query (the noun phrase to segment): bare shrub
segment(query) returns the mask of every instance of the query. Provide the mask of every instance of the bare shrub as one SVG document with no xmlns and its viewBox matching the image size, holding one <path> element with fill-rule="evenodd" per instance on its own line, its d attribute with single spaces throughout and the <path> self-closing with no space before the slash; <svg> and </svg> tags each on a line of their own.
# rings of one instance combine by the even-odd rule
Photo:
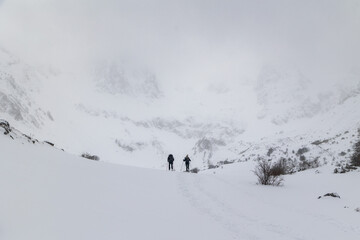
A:
<svg viewBox="0 0 360 240">
<path fill-rule="evenodd" d="M 273 165 L 268 161 L 260 158 L 258 161 L 258 165 L 255 167 L 254 174 L 257 176 L 259 184 L 266 185 L 271 185 L 278 186 L 282 184 L 283 178 L 280 173 L 281 171 L 282 173 L 283 169 L 281 169 L 281 164 L 277 163 Z"/>
<path fill-rule="evenodd" d="M 281 159 L 281 160 L 272 165 L 271 170 L 271 175 L 274 176 L 278 176 L 287 174 L 287 168 L 286 164 L 285 159 Z"/>
<path fill-rule="evenodd" d="M 195 168 L 194 168 L 189 171 L 192 173 L 198 173 L 200 170 L 201 169 Z"/>
</svg>

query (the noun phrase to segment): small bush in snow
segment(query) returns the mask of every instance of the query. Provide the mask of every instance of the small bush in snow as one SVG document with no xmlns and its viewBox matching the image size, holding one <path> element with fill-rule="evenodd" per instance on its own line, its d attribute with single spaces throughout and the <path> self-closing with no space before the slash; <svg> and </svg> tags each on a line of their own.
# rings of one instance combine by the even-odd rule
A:
<svg viewBox="0 0 360 240">
<path fill-rule="evenodd" d="M 89 154 L 90 153 L 83 153 L 81 156 L 81 157 L 86 158 L 92 160 L 99 161 L 100 159 L 98 156 Z"/>
<path fill-rule="evenodd" d="M 283 160 L 281 160 L 276 163 L 272 165 L 271 170 L 271 175 L 274 176 L 278 176 L 287 174 L 287 169 L 286 165 L 285 160 L 281 159 Z"/>
<path fill-rule="evenodd" d="M 198 168 L 194 168 L 189 171 L 192 173 L 198 173 L 200 170 Z"/>
<path fill-rule="evenodd" d="M 345 156 L 346 154 L 347 153 L 343 151 L 339 153 L 339 156 Z"/>
<path fill-rule="evenodd" d="M 351 165 L 347 164 L 345 166 L 339 165 L 336 169 L 335 167 L 334 172 L 335 174 L 340 173 L 340 174 L 350 172 L 352 170 L 356 170 L 357 168 Z"/>
<path fill-rule="evenodd" d="M 209 164 L 208 167 L 208 169 L 212 169 L 217 168 L 219 167 L 217 165 Z"/>
<path fill-rule="evenodd" d="M 278 186 L 282 184 L 283 178 L 280 173 L 285 171 L 286 170 L 281 168 L 283 167 L 280 163 L 276 163 L 273 165 L 268 161 L 264 159 L 259 159 L 258 165 L 255 168 L 254 173 L 257 177 L 258 178 L 258 182 L 263 185 L 271 185 Z"/>
</svg>

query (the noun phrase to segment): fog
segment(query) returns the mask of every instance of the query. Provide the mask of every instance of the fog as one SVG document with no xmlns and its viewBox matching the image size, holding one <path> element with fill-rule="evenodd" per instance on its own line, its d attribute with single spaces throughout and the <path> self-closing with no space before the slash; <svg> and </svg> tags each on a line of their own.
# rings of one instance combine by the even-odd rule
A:
<svg viewBox="0 0 360 240">
<path fill-rule="evenodd" d="M 39 79 L 29 79 L 26 71 L 21 71 L 24 65 L 20 64 L 21 86 L 30 97 L 13 95 L 20 107 L 28 104 L 38 122 L 42 122 L 43 115 L 38 114 L 39 110 L 49 111 L 55 122 L 44 122 L 43 130 L 35 132 L 47 139 L 52 135 L 55 142 L 76 153 L 90 150 L 105 156 L 112 154 L 119 149 L 113 142 L 121 137 L 129 145 L 139 142 L 157 140 L 168 143 L 169 149 L 187 148 L 170 139 L 167 134 L 184 131 L 183 137 L 197 128 L 204 128 L 204 135 L 227 139 L 234 130 L 245 130 L 238 139 L 253 141 L 272 135 L 305 132 L 315 128 L 331 129 L 333 124 L 350 127 L 358 119 L 356 111 L 351 111 L 358 105 L 352 96 L 359 96 L 360 84 L 360 0 L 137 0 L 0 0 L 0 46 L 40 72 Z M 140 69 L 149 74 L 141 75 L 138 80 L 129 73 L 122 86 L 122 69 L 113 78 L 104 61 L 124 64 L 129 69 Z M 139 123 L 168 125 L 171 130 L 139 127 Z M 0 73 L 15 70 L 4 63 Z M 154 80 L 149 86 L 140 80 L 149 77 Z M 95 72 L 100 65 L 105 73 L 99 77 Z M 106 90 L 101 88 L 102 77 L 107 84 Z M 150 89 L 160 89 L 153 96 Z M 173 122 L 181 122 L 182 128 Z M 19 76 L 11 71 L 10 76 Z M 12 97 L 13 92 L 8 92 L 4 92 Z M 121 89 L 131 89 L 124 93 Z"/>
<path fill-rule="evenodd" d="M 163 83 L 174 83 L 197 87 L 224 82 L 231 84 L 239 82 L 248 83 L 256 80 L 261 67 L 268 64 L 292 66 L 319 83 L 325 83 L 344 75 L 360 63 L 360 2 L 356 0 L 318 0 L 300 1 L 278 0 L 271 1 L 259 0 L 224 1 L 216 0 L 196 0 L 154 1 L 106 0 L 102 1 L 90 0 L 64 1 L 46 0 L 0 0 L 0 45 L 33 65 L 50 66 L 63 71 L 74 71 L 85 69 L 95 62 L 107 59 L 123 59 L 152 70 Z"/>
</svg>

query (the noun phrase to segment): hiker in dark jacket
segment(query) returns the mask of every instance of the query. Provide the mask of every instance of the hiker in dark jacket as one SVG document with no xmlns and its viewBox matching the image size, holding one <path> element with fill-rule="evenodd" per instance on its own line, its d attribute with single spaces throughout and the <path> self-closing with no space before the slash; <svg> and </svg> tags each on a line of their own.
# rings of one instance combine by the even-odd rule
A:
<svg viewBox="0 0 360 240">
<path fill-rule="evenodd" d="M 187 154 L 183 161 L 185 162 L 186 168 L 186 172 L 189 172 L 189 168 L 191 159 L 188 157 L 188 156 Z"/>
<path fill-rule="evenodd" d="M 173 170 L 173 166 L 174 158 L 172 154 L 171 153 L 168 157 L 168 160 L 167 158 L 169 165 L 169 171 L 172 170 Z"/>
</svg>

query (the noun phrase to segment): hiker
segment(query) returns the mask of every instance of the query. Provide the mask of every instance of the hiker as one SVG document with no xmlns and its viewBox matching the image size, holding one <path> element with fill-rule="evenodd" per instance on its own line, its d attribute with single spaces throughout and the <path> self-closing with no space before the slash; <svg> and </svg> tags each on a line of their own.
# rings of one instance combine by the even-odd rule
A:
<svg viewBox="0 0 360 240">
<path fill-rule="evenodd" d="M 188 157 L 188 156 L 187 154 L 183 161 L 185 162 L 186 168 L 186 172 L 189 172 L 189 168 L 191 159 Z"/>
<path fill-rule="evenodd" d="M 168 160 L 167 158 L 169 165 L 169 171 L 172 170 L 173 170 L 173 166 L 174 158 L 172 154 L 171 153 L 168 157 Z"/>
</svg>

